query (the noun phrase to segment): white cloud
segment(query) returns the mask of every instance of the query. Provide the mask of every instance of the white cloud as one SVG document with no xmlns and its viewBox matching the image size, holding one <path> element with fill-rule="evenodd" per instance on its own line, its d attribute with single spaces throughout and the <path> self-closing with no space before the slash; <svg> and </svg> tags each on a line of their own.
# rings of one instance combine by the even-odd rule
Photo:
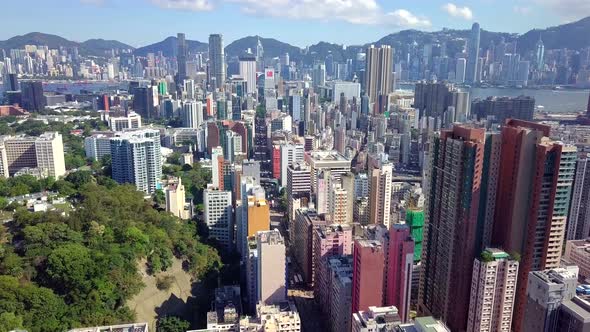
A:
<svg viewBox="0 0 590 332">
<path fill-rule="evenodd" d="M 565 19 L 573 21 L 579 19 L 590 16 L 590 1 L 586 0 L 531 0 L 535 3 L 545 7 L 553 11 L 560 16 Z"/>
<path fill-rule="evenodd" d="M 515 12 L 517 14 L 525 16 L 530 14 L 532 10 L 532 8 L 527 6 L 518 6 L 518 5 L 513 7 L 513 12 Z"/>
<path fill-rule="evenodd" d="M 214 9 L 213 3 L 209 0 L 151 0 L 152 3 L 160 7 L 167 9 L 183 10 L 198 11 L 206 11 Z"/>
<path fill-rule="evenodd" d="M 385 15 L 385 23 L 393 25 L 400 27 L 410 27 L 414 28 L 427 27 L 431 27 L 431 22 L 425 18 L 421 18 L 416 16 L 410 12 L 404 9 L 398 9 Z"/>
<path fill-rule="evenodd" d="M 236 6 L 244 13 L 248 15 L 267 17 L 284 18 L 294 20 L 340 21 L 353 24 L 376 25 L 389 25 L 402 28 L 427 27 L 431 25 L 430 20 L 415 15 L 404 9 L 399 9 L 385 14 L 377 0 L 151 0 L 151 2 L 163 8 L 172 9 L 185 9 L 197 11 L 204 10 L 210 10 L 218 5 L 226 4 Z"/>
<path fill-rule="evenodd" d="M 469 20 L 473 19 L 473 14 L 472 10 L 468 7 L 467 6 L 461 7 L 456 5 L 452 3 L 447 3 L 441 8 L 450 15 L 454 17 L 463 18 L 461 19 Z"/>
</svg>

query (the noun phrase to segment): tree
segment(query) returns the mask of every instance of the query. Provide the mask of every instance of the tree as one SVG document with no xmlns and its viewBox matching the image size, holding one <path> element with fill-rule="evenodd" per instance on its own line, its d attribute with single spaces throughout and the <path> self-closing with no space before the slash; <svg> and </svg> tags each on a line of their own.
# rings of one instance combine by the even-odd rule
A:
<svg viewBox="0 0 590 332">
<path fill-rule="evenodd" d="M 18 316 L 11 312 L 5 312 L 0 314 L 0 332 L 6 332 L 18 329 L 22 329 L 23 327 L 23 320 L 21 316 Z"/>
<path fill-rule="evenodd" d="M 159 189 L 157 189 L 154 194 L 153 197 L 155 203 L 161 206 L 166 204 L 166 196 L 163 190 Z"/>
<path fill-rule="evenodd" d="M 1 197 L 0 195 L 0 210 L 2 210 L 6 209 L 6 208 L 9 204 L 8 200 L 4 197 Z"/>
<path fill-rule="evenodd" d="M 156 332 L 185 332 L 189 328 L 190 324 L 186 321 L 178 317 L 174 316 L 166 316 L 158 319 Z"/>
</svg>

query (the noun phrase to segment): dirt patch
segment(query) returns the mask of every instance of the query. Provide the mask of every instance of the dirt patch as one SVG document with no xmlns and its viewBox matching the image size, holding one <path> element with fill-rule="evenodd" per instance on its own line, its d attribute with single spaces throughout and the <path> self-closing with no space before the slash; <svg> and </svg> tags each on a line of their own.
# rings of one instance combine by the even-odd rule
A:
<svg viewBox="0 0 590 332">
<path fill-rule="evenodd" d="M 186 317 L 186 302 L 191 293 L 192 280 L 190 274 L 186 272 L 182 269 L 182 261 L 175 258 L 171 267 L 165 272 L 159 273 L 153 276 L 148 274 L 146 270 L 146 263 L 144 259 L 138 263 L 138 269 L 142 276 L 142 280 L 145 285 L 141 292 L 127 303 L 130 309 L 134 310 L 136 314 L 136 321 L 141 322 L 148 322 L 151 329 L 155 330 L 155 324 L 158 317 L 169 315 L 174 315 L 189 318 L 191 317 Z M 158 278 L 167 278 L 171 280 L 171 284 L 168 290 L 159 290 L 156 285 Z"/>
</svg>

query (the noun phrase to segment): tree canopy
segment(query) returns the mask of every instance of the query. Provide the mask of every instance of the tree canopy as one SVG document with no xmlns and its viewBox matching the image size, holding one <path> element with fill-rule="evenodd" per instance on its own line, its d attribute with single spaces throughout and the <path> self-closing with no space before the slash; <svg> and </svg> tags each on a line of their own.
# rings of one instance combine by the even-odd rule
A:
<svg viewBox="0 0 590 332">
<path fill-rule="evenodd" d="M 67 215 L 54 212 L 34 213 L 18 207 L 8 228 L 10 232 L 9 240 L 0 247 L 0 331 L 23 328 L 31 332 L 60 331 L 74 327 L 107 325 L 134 320 L 134 312 L 126 306 L 127 300 L 137 294 L 143 286 L 138 269 L 139 260 L 144 258 L 151 273 L 164 271 L 171 266 L 173 257 L 183 260 L 186 267 L 193 277 L 198 279 L 221 268 L 221 260 L 216 250 L 200 241 L 195 222 L 184 222 L 168 213 L 156 210 L 133 186 L 121 186 L 108 181 L 101 176 L 95 177 L 89 172 L 78 171 L 50 185 L 62 194 L 66 191 L 75 208 Z M 19 179 L 18 183 L 26 183 L 31 179 Z"/>
</svg>

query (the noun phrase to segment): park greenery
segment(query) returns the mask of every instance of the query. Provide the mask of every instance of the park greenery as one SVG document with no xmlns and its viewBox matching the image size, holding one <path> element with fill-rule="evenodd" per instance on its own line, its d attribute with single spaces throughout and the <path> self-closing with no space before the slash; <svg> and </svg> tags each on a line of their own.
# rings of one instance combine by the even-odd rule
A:
<svg viewBox="0 0 590 332">
<path fill-rule="evenodd" d="M 171 176 L 180 177 L 186 190 L 186 197 L 192 199 L 198 208 L 202 205 L 203 191 L 211 181 L 211 171 L 203 168 L 200 163 L 194 163 L 192 166 L 187 164 L 183 165 L 180 164 L 180 154 L 175 152 L 170 155 L 167 159 L 167 164 L 163 166 L 163 172 L 164 176 Z"/>
<path fill-rule="evenodd" d="M 88 171 L 76 171 L 57 181 L 50 179 L 38 180 L 27 176 L 0 180 L 0 196 L 11 196 L 45 190 L 53 190 L 68 198 L 74 207 L 67 215 L 56 212 L 35 213 L 14 205 L 13 221 L 0 228 L 0 332 L 22 327 L 30 332 L 61 331 L 72 327 L 97 326 L 134 321 L 134 312 L 125 304 L 144 287 L 139 271 L 143 262 L 148 272 L 154 274 L 169 269 L 174 258 L 181 259 L 186 270 L 196 280 L 209 280 L 221 270 L 222 264 L 217 251 L 201 239 L 196 221 L 183 222 L 170 214 L 156 209 L 153 201 L 144 199 L 144 195 L 128 185 L 118 185 L 108 177 Z M 170 319 L 172 325 L 177 326 L 176 321 Z"/>
</svg>

